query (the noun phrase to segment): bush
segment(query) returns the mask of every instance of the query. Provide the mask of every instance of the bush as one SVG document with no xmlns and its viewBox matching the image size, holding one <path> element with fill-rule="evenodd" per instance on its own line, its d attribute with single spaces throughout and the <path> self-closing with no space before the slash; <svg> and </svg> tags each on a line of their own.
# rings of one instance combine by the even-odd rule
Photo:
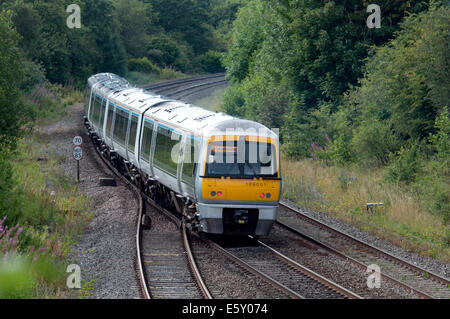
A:
<svg viewBox="0 0 450 319">
<path fill-rule="evenodd" d="M 450 159 L 450 115 L 447 107 L 445 107 L 443 111 L 436 119 L 435 123 L 435 127 L 437 130 L 436 134 L 430 136 L 429 140 L 435 146 L 437 153 L 436 157 L 438 161 L 440 161 L 444 170 L 444 174 L 448 174 L 448 170 Z"/>
<path fill-rule="evenodd" d="M 176 42 L 164 35 L 155 36 L 151 38 L 147 47 L 147 57 L 161 67 L 168 65 L 173 65 L 177 59 L 180 55 L 180 51 Z"/>
<path fill-rule="evenodd" d="M 222 64 L 221 60 L 223 55 L 219 52 L 212 51 L 208 51 L 207 53 L 201 55 L 196 58 L 196 64 L 201 71 L 209 73 L 216 73 L 223 72 L 226 70 L 225 69 Z"/>
<path fill-rule="evenodd" d="M 394 163 L 388 167 L 386 173 L 386 177 L 389 181 L 394 182 L 403 182 L 408 184 L 414 182 L 416 178 L 420 171 L 419 158 L 418 154 L 419 148 L 418 143 L 414 143 L 411 148 L 407 148 L 403 147 L 395 155 L 396 159 L 392 162 Z"/>
<path fill-rule="evenodd" d="M 392 132 L 387 123 L 374 120 L 363 121 L 360 127 L 357 128 L 352 140 L 352 150 L 359 156 L 360 160 L 366 164 L 378 166 L 389 164 L 390 154 L 398 151 L 400 142 L 394 133 Z"/>
<path fill-rule="evenodd" d="M 33 288 L 36 283 L 30 272 L 30 262 L 26 259 L 15 256 L 4 260 L 0 259 L 0 298 L 3 299 L 31 298 Z"/>
<path fill-rule="evenodd" d="M 224 112 L 232 116 L 240 117 L 244 117 L 245 113 L 244 103 L 245 103 L 243 90 L 239 84 L 232 85 L 228 86 L 225 92 L 223 102 L 223 108 Z"/>
<path fill-rule="evenodd" d="M 330 157 L 333 162 L 337 164 L 342 165 L 353 162 L 355 158 L 351 149 L 350 140 L 349 136 L 343 135 L 339 135 L 335 140 L 331 142 L 329 149 Z"/>
<path fill-rule="evenodd" d="M 143 58 L 134 59 L 130 59 L 128 62 L 128 67 L 130 71 L 134 71 L 150 73 L 154 73 L 159 74 L 161 73 L 161 69 L 153 64 L 151 61 L 149 61 L 147 57 L 143 57 Z"/>
<path fill-rule="evenodd" d="M 45 70 L 41 64 L 30 61 L 25 60 L 21 63 L 23 64 L 24 72 L 24 76 L 23 81 L 20 88 L 26 91 L 29 91 L 34 87 L 40 83 L 42 83 L 46 81 L 45 74 Z"/>
</svg>

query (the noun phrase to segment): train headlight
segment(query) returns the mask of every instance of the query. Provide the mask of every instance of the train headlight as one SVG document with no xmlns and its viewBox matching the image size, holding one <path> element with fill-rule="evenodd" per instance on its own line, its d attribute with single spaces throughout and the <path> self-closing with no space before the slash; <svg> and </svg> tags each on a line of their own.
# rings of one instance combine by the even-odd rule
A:
<svg viewBox="0 0 450 319">
<path fill-rule="evenodd" d="M 218 191 L 217 194 L 217 196 L 221 197 L 223 194 L 221 191 Z"/>
<path fill-rule="evenodd" d="M 266 196 L 266 198 L 271 198 L 271 193 L 267 193 Z"/>
<path fill-rule="evenodd" d="M 215 197 L 216 196 L 216 192 L 214 191 L 212 191 L 211 194 L 212 197 Z"/>
<path fill-rule="evenodd" d="M 265 197 L 265 193 L 260 193 L 260 198 L 264 198 Z"/>
</svg>

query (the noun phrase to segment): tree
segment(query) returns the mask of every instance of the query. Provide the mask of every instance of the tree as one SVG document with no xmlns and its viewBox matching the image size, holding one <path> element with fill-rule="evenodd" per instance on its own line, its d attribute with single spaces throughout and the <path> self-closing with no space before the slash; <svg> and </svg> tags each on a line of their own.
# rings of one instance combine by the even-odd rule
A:
<svg viewBox="0 0 450 319">
<path fill-rule="evenodd" d="M 240 9 L 234 25 L 233 38 L 225 63 L 228 75 L 243 87 L 240 91 L 245 104 L 238 109 L 245 109 L 245 114 L 254 114 L 266 109 L 294 114 L 298 124 L 288 123 L 292 130 L 288 135 L 301 143 L 300 151 L 293 151 L 292 154 L 304 154 L 313 141 L 305 138 L 323 135 L 323 127 L 317 126 L 319 132 L 308 134 L 300 131 L 309 126 L 309 130 L 314 130 L 315 126 L 313 113 L 321 107 L 326 107 L 331 114 L 335 113 L 343 101 L 343 94 L 358 83 L 358 79 L 363 75 L 363 68 L 371 46 L 380 46 L 393 38 L 395 30 L 399 30 L 399 22 L 410 12 L 419 12 L 425 8 L 424 2 L 417 0 L 379 1 L 382 11 L 382 27 L 378 29 L 369 29 L 366 24 L 368 1 L 352 0 L 344 1 L 290 0 L 252 0 Z M 267 93 L 266 86 L 272 86 L 271 90 L 285 93 L 286 98 L 278 101 L 284 105 L 270 105 L 271 101 L 269 96 L 255 104 L 250 97 L 254 92 Z M 291 120 L 292 116 L 279 123 L 282 127 Z M 229 90 L 236 90 L 237 85 L 232 85 Z M 225 105 L 229 109 L 236 109 L 230 105 Z M 294 134 L 299 134 L 299 138 L 294 138 Z M 252 90 L 244 89 L 252 86 Z"/>
<path fill-rule="evenodd" d="M 152 7 L 149 3 L 145 3 L 140 0 L 114 0 L 115 11 L 115 15 L 118 22 L 118 27 L 121 40 L 129 57 L 139 58 L 144 56 L 146 52 L 146 44 L 149 39 L 149 33 L 156 22 L 156 15 L 152 12 Z"/>
<path fill-rule="evenodd" d="M 19 34 L 14 30 L 11 18 L 13 14 L 9 11 L 2 11 L 0 14 L 0 114 L 2 114 L 0 117 L 0 153 L 6 153 L 15 149 L 17 140 L 21 135 L 21 125 L 24 123 L 25 117 L 23 113 L 24 106 L 20 98 L 20 87 L 23 73 L 21 59 L 18 47 L 19 39 Z"/>
<path fill-rule="evenodd" d="M 98 62 L 94 69 L 94 73 L 101 72 L 107 72 L 116 73 L 120 75 L 125 75 L 126 71 L 127 59 L 125 49 L 120 39 L 117 22 L 114 16 L 114 6 L 110 0 L 86 0 L 85 3 L 83 18 L 83 24 L 90 28 L 98 48 L 98 52 L 100 53 L 102 58 L 100 62 Z"/>
</svg>

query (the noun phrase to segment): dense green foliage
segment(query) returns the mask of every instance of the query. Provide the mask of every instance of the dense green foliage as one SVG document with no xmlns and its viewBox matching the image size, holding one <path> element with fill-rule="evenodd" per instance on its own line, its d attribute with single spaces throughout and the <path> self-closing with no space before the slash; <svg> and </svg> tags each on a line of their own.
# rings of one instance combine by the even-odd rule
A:
<svg viewBox="0 0 450 319">
<path fill-rule="evenodd" d="M 65 261 L 74 238 L 79 234 L 88 218 L 87 210 L 89 201 L 73 185 L 59 165 L 61 158 L 47 149 L 46 137 L 29 130 L 36 124 L 43 124 L 60 118 L 66 113 L 66 106 L 82 100 L 80 89 L 84 86 L 88 77 L 98 72 L 112 72 L 140 80 L 144 84 L 154 81 L 186 76 L 178 71 L 193 73 L 223 71 L 221 56 L 226 48 L 227 36 L 240 0 L 182 0 L 175 1 L 143 0 L 0 0 L 0 119 L 0 298 L 61 297 L 71 294 L 65 289 Z M 65 12 L 70 4 L 78 4 L 81 9 L 81 28 L 68 28 L 67 21 L 72 12 Z"/>
<path fill-rule="evenodd" d="M 8 198 L 10 194 L 10 190 L 13 184 L 12 179 L 11 165 L 9 161 L 10 154 L 15 150 L 18 139 L 22 134 L 21 126 L 23 125 L 26 118 L 24 115 L 25 107 L 20 98 L 20 88 L 23 71 L 17 46 L 19 39 L 17 33 L 12 29 L 11 12 L 2 12 L 0 15 L 0 110 L 1 115 L 0 118 L 0 212 L 5 210 L 8 205 Z"/>
<path fill-rule="evenodd" d="M 23 109 L 20 99 L 20 88 L 23 72 L 23 68 L 20 62 L 20 54 L 17 45 L 19 38 L 16 32 L 11 29 L 11 16 L 10 12 L 5 12 L 0 14 L 0 75 L 0 112 L 2 115 L 0 118 L 0 151 L 10 150 L 14 148 L 18 137 L 20 136 L 20 126 L 23 122 L 20 110 Z M 12 110 L 19 110 L 19 112 L 12 112 Z"/>
<path fill-rule="evenodd" d="M 11 10 L 14 27 L 22 37 L 19 46 L 26 65 L 25 72 L 28 81 L 24 82 L 29 89 L 45 77 L 52 83 L 72 83 L 81 88 L 90 74 L 102 72 L 111 72 L 123 75 L 127 74 L 128 59 L 137 59 L 146 58 L 161 68 L 167 67 L 190 73 L 224 71 L 220 59 L 220 53 L 225 51 L 228 35 L 233 17 L 242 0 L 88 0 L 84 1 L 54 0 L 17 0 L 13 1 L 0 1 L 0 11 Z M 66 9 L 71 4 L 78 4 L 81 8 L 81 28 L 67 28 L 66 21 L 70 14 Z"/>
<path fill-rule="evenodd" d="M 369 29 L 366 25 L 368 1 L 312 1 L 302 0 L 258 1 L 254 0 L 240 9 L 234 25 L 232 42 L 225 60 L 226 69 L 233 82 L 225 94 L 224 109 L 228 113 L 260 121 L 271 127 L 280 127 L 284 150 L 290 157 L 317 157 L 329 164 L 385 168 L 387 182 L 406 184 L 412 193 L 430 203 L 430 210 L 439 213 L 449 220 L 448 125 L 448 111 L 444 108 L 450 104 L 450 85 L 449 81 L 450 49 L 450 9 L 439 1 L 383 1 L 379 2 L 382 12 L 382 24 L 380 29 Z"/>
<path fill-rule="evenodd" d="M 227 72 L 236 83 L 229 91 L 226 98 L 225 110 L 233 114 L 249 117 L 259 120 L 272 127 L 292 126 L 286 133 L 286 141 L 297 147 L 291 149 L 292 154 L 301 155 L 309 154 L 309 145 L 320 137 L 313 130 L 306 131 L 301 125 L 315 126 L 314 119 L 308 114 L 323 105 L 327 106 L 332 111 L 336 111 L 342 100 L 342 96 L 352 85 L 356 85 L 363 72 L 364 59 L 368 56 L 370 46 L 383 44 L 393 37 L 393 32 L 398 29 L 398 24 L 406 14 L 406 10 L 414 12 L 423 9 L 422 1 L 381 1 L 384 22 L 380 29 L 368 29 L 366 23 L 368 2 L 359 0 L 342 2 L 326 1 L 250 1 L 239 13 L 234 25 L 233 41 L 225 61 Z M 279 116 L 268 116 L 269 121 L 263 121 L 268 109 Z M 296 125 L 302 131 L 299 136 L 291 136 Z M 281 101 L 273 101 L 275 91 L 280 97 Z M 286 119 L 279 118 L 287 114 Z"/>
</svg>

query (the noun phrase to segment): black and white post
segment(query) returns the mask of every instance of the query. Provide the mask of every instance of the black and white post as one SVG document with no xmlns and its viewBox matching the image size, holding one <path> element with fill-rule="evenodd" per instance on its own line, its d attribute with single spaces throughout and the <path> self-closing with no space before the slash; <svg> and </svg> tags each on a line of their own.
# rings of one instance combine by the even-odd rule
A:
<svg viewBox="0 0 450 319">
<path fill-rule="evenodd" d="M 83 140 L 81 136 L 75 136 L 73 140 L 73 143 L 75 146 L 73 150 L 73 156 L 74 158 L 77 162 L 77 181 L 79 184 L 80 180 L 80 170 L 79 163 L 83 156 L 83 150 L 82 148 Z"/>
</svg>

